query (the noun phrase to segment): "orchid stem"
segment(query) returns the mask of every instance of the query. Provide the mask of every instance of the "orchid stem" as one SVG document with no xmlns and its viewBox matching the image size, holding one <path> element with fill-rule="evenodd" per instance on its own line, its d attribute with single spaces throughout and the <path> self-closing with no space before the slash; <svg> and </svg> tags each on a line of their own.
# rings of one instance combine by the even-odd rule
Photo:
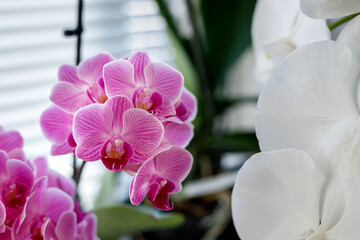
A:
<svg viewBox="0 0 360 240">
<path fill-rule="evenodd" d="M 340 20 L 337 21 L 329 25 L 329 28 L 331 31 L 345 23 L 351 20 L 360 14 L 360 13 L 357 13 L 350 15 L 340 19 Z"/>
<path fill-rule="evenodd" d="M 74 179 L 76 186 L 76 192 L 75 199 L 79 201 L 80 201 L 78 191 L 79 184 L 80 180 L 84 167 L 86 163 L 86 161 L 83 161 L 80 167 L 81 168 L 78 168 L 74 167 Z"/>
</svg>

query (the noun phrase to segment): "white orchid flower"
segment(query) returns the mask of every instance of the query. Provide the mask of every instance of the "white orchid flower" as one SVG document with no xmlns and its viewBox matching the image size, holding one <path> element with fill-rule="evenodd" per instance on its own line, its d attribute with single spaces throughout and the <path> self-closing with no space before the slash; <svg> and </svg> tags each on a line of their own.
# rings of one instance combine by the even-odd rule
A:
<svg viewBox="0 0 360 240">
<path fill-rule="evenodd" d="M 273 73 L 259 98 L 256 116 L 256 131 L 261 150 L 266 151 L 287 148 L 293 148 L 303 150 L 312 154 L 324 134 L 338 122 L 353 117 L 360 118 L 356 100 L 356 86 L 360 72 L 360 62 L 352 50 L 344 44 L 333 41 L 322 41 L 324 42 L 313 43 L 296 50 L 285 59 Z"/>
<path fill-rule="evenodd" d="M 338 182 L 339 189 L 344 193 L 345 198 L 341 201 L 335 199 L 328 178 L 316 166 L 308 154 L 302 151 L 291 149 L 260 153 L 250 158 L 241 169 L 238 174 L 232 197 L 232 211 L 234 223 L 241 240 L 359 240 L 360 232 L 358 221 L 360 214 L 360 177 L 354 177 Z"/>
<path fill-rule="evenodd" d="M 360 1 L 356 0 L 300 0 L 301 10 L 308 16 L 312 18 L 319 19 L 325 19 L 336 18 L 341 17 L 360 12 Z"/>
<path fill-rule="evenodd" d="M 266 82 L 274 67 L 288 54 L 297 48 L 312 42 L 330 39 L 330 34 L 325 20 L 317 20 L 309 18 L 300 12 L 299 0 L 259 0 L 256 6 L 253 19 L 252 32 L 253 44 L 255 55 L 256 67 L 255 76 L 262 82 Z"/>
</svg>

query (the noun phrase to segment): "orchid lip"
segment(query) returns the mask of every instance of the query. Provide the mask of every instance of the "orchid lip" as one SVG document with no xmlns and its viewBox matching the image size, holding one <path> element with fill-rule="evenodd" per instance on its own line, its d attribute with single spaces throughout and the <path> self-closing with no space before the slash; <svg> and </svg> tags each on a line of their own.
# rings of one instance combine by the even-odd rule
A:
<svg viewBox="0 0 360 240">
<path fill-rule="evenodd" d="M 101 81 L 104 81 L 100 78 L 97 82 L 94 82 L 90 84 L 88 90 L 87 89 L 87 94 L 91 100 L 95 103 L 104 103 L 106 102 L 108 98 L 105 93 L 104 87 L 102 87 Z"/>
<path fill-rule="evenodd" d="M 152 92 L 151 89 L 147 88 L 142 88 L 134 92 L 133 97 L 133 101 L 135 105 L 136 108 L 140 108 L 145 110 L 153 114 L 156 114 L 156 109 L 162 106 L 163 102 L 163 98 L 160 94 L 156 92 Z"/>
<path fill-rule="evenodd" d="M 131 145 L 121 139 L 117 137 L 114 138 L 107 141 L 106 141 L 101 150 L 101 159 L 106 168 L 113 171 L 121 171 L 126 165 L 128 161 L 132 158 L 133 154 L 133 149 Z"/>
<path fill-rule="evenodd" d="M 7 207 L 14 208 L 18 208 L 23 207 L 26 201 L 26 189 L 25 187 L 15 183 L 13 183 L 3 190 L 3 196 L 4 202 Z"/>
</svg>

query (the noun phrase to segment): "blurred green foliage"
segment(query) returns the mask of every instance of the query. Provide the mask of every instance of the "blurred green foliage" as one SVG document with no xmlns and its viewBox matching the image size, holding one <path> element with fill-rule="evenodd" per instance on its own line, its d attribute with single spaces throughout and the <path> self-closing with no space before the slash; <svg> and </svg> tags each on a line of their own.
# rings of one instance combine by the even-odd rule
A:
<svg viewBox="0 0 360 240">
<path fill-rule="evenodd" d="M 116 206 L 101 208 L 94 211 L 97 216 L 98 220 L 98 233 L 99 237 L 103 240 L 112 240 L 116 239 L 125 234 L 128 234 L 150 230 L 159 229 L 166 229 L 176 227 L 180 225 L 184 222 L 184 218 L 181 214 L 171 213 L 160 213 L 152 208 L 151 209 L 144 207 L 136 207 L 128 205 L 123 205 L 119 206 Z"/>
</svg>

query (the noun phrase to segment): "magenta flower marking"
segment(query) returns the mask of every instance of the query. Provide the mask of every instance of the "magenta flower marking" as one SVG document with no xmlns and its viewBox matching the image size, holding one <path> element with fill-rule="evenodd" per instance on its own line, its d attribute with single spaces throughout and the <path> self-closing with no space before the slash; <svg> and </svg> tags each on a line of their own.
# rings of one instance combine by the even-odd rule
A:
<svg viewBox="0 0 360 240">
<path fill-rule="evenodd" d="M 43 132 L 47 139 L 48 139 L 53 143 L 51 151 L 52 155 L 58 155 L 70 153 L 75 151 L 76 143 L 73 137 L 72 131 L 73 115 L 66 112 L 56 106 L 52 106 L 42 113 L 40 120 L 40 122 Z"/>
<path fill-rule="evenodd" d="M 157 208 L 163 210 L 170 210 L 174 207 L 169 205 L 169 194 L 175 193 L 181 191 L 181 183 L 190 171 L 193 159 L 190 153 L 184 149 L 173 145 L 169 150 L 160 153 L 153 158 L 148 160 L 140 167 L 131 183 L 130 192 L 130 200 L 132 204 L 139 205 L 144 199 L 147 194 L 148 200 Z"/>
<path fill-rule="evenodd" d="M 132 160 L 134 153 L 141 154 L 147 154 L 157 149 L 162 141 L 164 130 L 162 124 L 153 116 L 147 112 L 141 109 L 134 109 L 133 104 L 130 99 L 124 96 L 111 97 L 105 104 L 95 104 L 82 108 L 75 114 L 74 121 L 74 138 L 78 144 L 76 148 L 76 155 L 80 158 L 86 161 L 93 161 L 101 159 L 104 165 L 109 169 L 115 171 L 120 171 L 125 167 L 127 163 L 134 164 L 138 164 L 138 162 Z"/>
<path fill-rule="evenodd" d="M 80 63 L 78 67 L 67 65 L 60 66 L 58 77 L 60 81 L 53 89 L 50 98 L 57 106 L 70 113 L 74 113 L 80 108 L 93 103 L 104 103 L 107 99 L 104 88 L 103 73 L 103 66 L 108 63 L 114 60 L 114 58 L 108 54 L 102 53 L 87 59 Z"/>
<path fill-rule="evenodd" d="M 129 60 L 122 59 L 111 62 L 104 66 L 104 74 L 105 90 L 108 96 L 111 97 L 118 95 L 124 95 L 132 99 L 133 103 L 136 108 L 140 108 L 160 117 L 168 115 L 173 115 L 175 112 L 173 106 L 180 97 L 183 86 L 183 78 L 182 74 L 165 63 L 152 63 L 146 53 L 138 52 L 127 59 Z"/>
</svg>

